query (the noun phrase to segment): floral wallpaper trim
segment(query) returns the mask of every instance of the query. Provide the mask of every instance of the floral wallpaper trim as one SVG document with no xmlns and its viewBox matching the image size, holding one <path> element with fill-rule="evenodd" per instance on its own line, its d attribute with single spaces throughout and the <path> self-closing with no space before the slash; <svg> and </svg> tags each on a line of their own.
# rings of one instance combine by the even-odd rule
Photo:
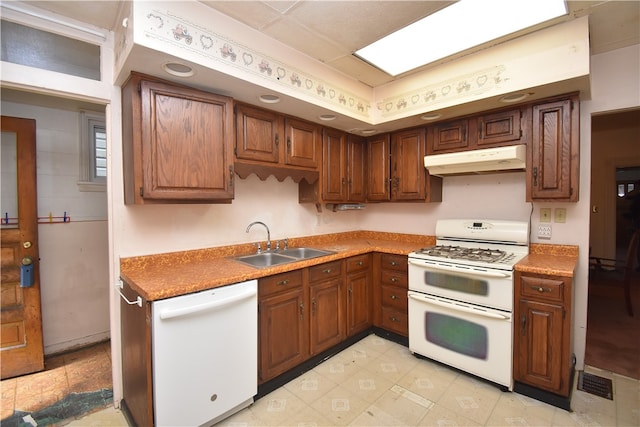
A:
<svg viewBox="0 0 640 427">
<path fill-rule="evenodd" d="M 377 102 L 376 107 L 382 117 L 387 117 L 414 110 L 427 111 L 437 109 L 439 104 L 457 99 L 466 98 L 472 95 L 477 95 L 498 88 L 509 79 L 504 76 L 506 68 L 503 64 L 490 68 L 454 77 L 450 79 L 387 98 Z"/>
<path fill-rule="evenodd" d="M 211 31 L 204 27 L 172 13 L 153 10 L 146 15 L 144 31 L 145 36 L 159 40 L 172 46 L 198 54 L 210 60 L 225 64 L 246 73 L 259 77 L 269 83 L 302 93 L 308 96 L 350 111 L 364 119 L 369 118 L 371 106 L 370 101 L 359 97 L 342 88 L 331 84 L 309 73 L 302 71 L 271 57 Z"/>
</svg>

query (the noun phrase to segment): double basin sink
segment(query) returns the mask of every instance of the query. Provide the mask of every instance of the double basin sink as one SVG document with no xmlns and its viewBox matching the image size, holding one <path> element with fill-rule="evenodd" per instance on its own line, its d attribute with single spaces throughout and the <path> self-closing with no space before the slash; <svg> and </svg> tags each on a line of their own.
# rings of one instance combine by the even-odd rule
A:
<svg viewBox="0 0 640 427">
<path fill-rule="evenodd" d="M 287 249 L 276 252 L 266 252 L 250 255 L 235 257 L 234 260 L 258 268 L 263 268 L 281 264 L 289 263 L 318 257 L 332 254 L 336 252 L 322 250 L 313 248 L 300 247 Z"/>
</svg>

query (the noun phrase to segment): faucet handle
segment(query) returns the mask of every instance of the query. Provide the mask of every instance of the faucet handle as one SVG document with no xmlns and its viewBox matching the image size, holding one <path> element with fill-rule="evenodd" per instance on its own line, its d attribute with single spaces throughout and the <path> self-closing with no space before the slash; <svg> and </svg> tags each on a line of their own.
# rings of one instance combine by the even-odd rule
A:
<svg viewBox="0 0 640 427">
<path fill-rule="evenodd" d="M 262 251 L 261 245 L 258 241 L 258 243 L 254 243 L 254 246 L 258 247 L 257 248 L 257 252 L 259 255 Z"/>
<path fill-rule="evenodd" d="M 288 248 L 288 238 L 285 238 L 284 241 L 284 250 L 287 250 Z"/>
<path fill-rule="evenodd" d="M 275 251 L 279 251 L 280 249 L 280 242 L 278 239 L 276 242 L 276 246 Z"/>
</svg>

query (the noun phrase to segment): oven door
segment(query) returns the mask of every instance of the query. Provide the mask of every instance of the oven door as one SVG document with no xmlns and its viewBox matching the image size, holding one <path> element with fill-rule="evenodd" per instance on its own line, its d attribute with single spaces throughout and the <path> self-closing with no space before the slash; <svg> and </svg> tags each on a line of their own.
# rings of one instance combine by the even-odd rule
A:
<svg viewBox="0 0 640 427">
<path fill-rule="evenodd" d="M 416 292 L 408 291 L 409 331 L 409 349 L 413 352 L 512 389 L 512 313 L 479 307 Z"/>
<path fill-rule="evenodd" d="M 408 275 L 409 281 L 408 286 L 410 290 L 443 297 L 473 304 L 496 308 L 501 310 L 512 311 L 513 303 L 513 272 L 495 269 L 490 269 L 459 264 L 413 258 L 409 258 Z"/>
</svg>

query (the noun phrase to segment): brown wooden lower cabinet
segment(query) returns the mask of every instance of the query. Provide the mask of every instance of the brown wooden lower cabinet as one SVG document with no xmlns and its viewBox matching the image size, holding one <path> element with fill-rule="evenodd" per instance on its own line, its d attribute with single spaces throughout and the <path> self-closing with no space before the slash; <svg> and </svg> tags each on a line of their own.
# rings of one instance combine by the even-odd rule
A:
<svg viewBox="0 0 640 427">
<path fill-rule="evenodd" d="M 302 269 L 261 279 L 258 286 L 259 292 L 259 335 L 258 339 L 259 357 L 259 366 L 258 371 L 259 383 L 262 383 L 281 374 L 303 362 L 308 356 L 307 343 L 308 331 L 308 322 L 305 311 L 305 296 Z"/>
<path fill-rule="evenodd" d="M 344 261 L 340 260 L 315 266 L 309 268 L 310 314 L 310 354 L 315 355 L 343 341 L 346 336 L 345 332 L 346 326 L 344 318 L 343 268 Z"/>
<path fill-rule="evenodd" d="M 379 266 L 376 276 L 377 278 L 375 287 L 378 301 L 380 301 L 374 305 L 377 310 L 375 325 L 408 338 L 408 302 L 407 298 L 408 284 L 408 260 L 406 255 L 388 254 L 376 254 L 378 261 L 374 261 L 374 265 Z"/>
<path fill-rule="evenodd" d="M 514 381 L 562 396 L 569 396 L 571 388 L 571 375 L 573 367 L 573 356 L 571 346 L 571 312 L 572 278 L 519 272 L 515 272 L 514 339 Z"/>
<path fill-rule="evenodd" d="M 347 259 L 346 264 L 346 330 L 347 336 L 350 337 L 369 328 L 372 324 L 372 314 L 373 310 L 372 301 L 372 289 L 371 254 L 365 254 Z"/>
</svg>

